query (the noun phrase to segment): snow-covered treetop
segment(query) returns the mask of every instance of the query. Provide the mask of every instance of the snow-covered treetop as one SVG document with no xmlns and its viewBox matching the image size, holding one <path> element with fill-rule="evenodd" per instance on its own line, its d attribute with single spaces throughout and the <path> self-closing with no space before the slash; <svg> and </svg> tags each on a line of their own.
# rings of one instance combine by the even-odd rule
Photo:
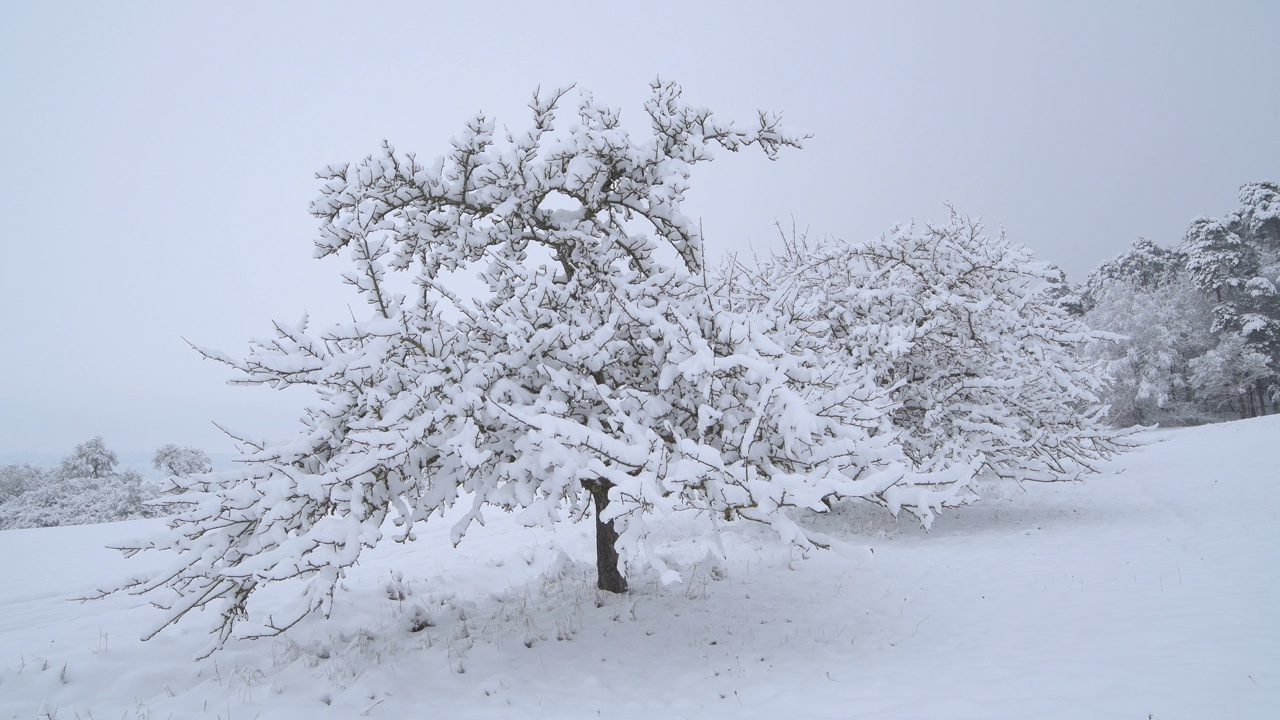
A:
<svg viewBox="0 0 1280 720">
<path fill-rule="evenodd" d="M 1146 238 L 1139 237 L 1132 244 L 1129 249 L 1110 260 L 1101 263 L 1069 297 L 1064 304 L 1075 308 L 1078 313 L 1088 312 L 1096 305 L 1100 297 L 1116 284 L 1124 284 L 1136 289 L 1155 289 L 1178 281 L 1184 270 L 1186 259 L 1180 252 L 1163 247 Z"/>
<path fill-rule="evenodd" d="M 72 454 L 61 461 L 60 473 L 65 477 L 74 478 L 101 478 L 110 475 L 118 461 L 116 454 L 106 446 L 102 436 L 95 437 L 77 446 Z"/>
<path fill-rule="evenodd" d="M 1280 185 L 1274 182 L 1262 181 L 1244 184 L 1241 188 L 1239 195 L 1240 207 L 1238 215 L 1250 232 L 1270 235 L 1273 242 L 1280 241 Z"/>
<path fill-rule="evenodd" d="M 1217 219 L 1207 216 L 1201 216 L 1193 220 L 1184 240 L 1179 248 L 1185 256 L 1187 269 L 1193 281 L 1200 289 L 1220 295 L 1240 287 L 1257 273 L 1259 269 L 1257 250 L 1236 232 L 1230 220 Z"/>
<path fill-rule="evenodd" d="M 1202 290 L 1213 293 L 1220 300 L 1232 300 L 1239 294 L 1247 294 L 1244 289 L 1255 277 L 1261 277 L 1274 284 L 1280 274 L 1280 186 L 1272 182 L 1256 182 L 1243 185 L 1240 190 L 1240 206 L 1220 219 L 1201 215 L 1193 221 L 1179 249 L 1187 257 L 1187 267 L 1193 280 Z"/>
<path fill-rule="evenodd" d="M 530 104 L 534 126 L 523 134 L 497 135 L 493 121 L 480 114 L 471 120 L 446 155 L 425 164 L 385 142 L 379 152 L 356 163 L 329 167 L 320 174 L 324 193 L 312 206 L 312 213 L 323 220 L 315 254 L 320 258 L 347 249 L 357 268 L 347 277 L 385 317 L 391 317 L 399 303 L 385 295 L 383 266 L 398 271 L 418 266 L 422 285 L 432 285 L 442 269 L 452 271 L 482 260 L 489 265 L 485 277 L 496 296 L 505 298 L 526 280 L 520 276 L 530 244 L 543 246 L 556 259 L 561 282 L 584 272 L 595 277 L 620 271 L 619 261 L 643 275 L 654 275 L 663 243 L 675 251 L 686 270 L 697 271 L 702 263 L 702 247 L 696 224 L 680 210 L 693 165 L 712 159 L 715 147 L 733 151 L 756 145 L 772 158 L 784 147 L 799 147 L 804 136 L 781 127 L 779 115 L 760 112 L 757 126 L 747 131 L 716 117 L 711 111 L 684 103 L 679 85 L 655 81 L 646 108 L 651 136 L 636 140 L 622 124 L 620 111 L 596 103 L 590 93 L 581 92 L 576 123 L 557 133 L 556 112 L 569 88 L 535 94 Z"/>
</svg>

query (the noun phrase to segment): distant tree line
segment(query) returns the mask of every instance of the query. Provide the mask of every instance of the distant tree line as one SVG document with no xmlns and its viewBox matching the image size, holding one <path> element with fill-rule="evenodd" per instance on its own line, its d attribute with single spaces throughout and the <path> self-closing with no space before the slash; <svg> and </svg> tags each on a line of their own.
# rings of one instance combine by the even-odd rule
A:
<svg viewBox="0 0 1280 720">
<path fill-rule="evenodd" d="M 40 468 L 24 463 L 0 466 L 0 530 L 98 523 L 157 516 L 165 513 L 149 503 L 162 493 L 162 485 L 147 481 L 135 470 L 116 471 L 118 460 L 116 453 L 107 447 L 102 437 L 98 436 L 79 445 L 53 469 Z M 153 458 L 154 467 L 165 472 L 172 478 L 212 471 L 212 463 L 206 454 L 200 450 L 169 444 L 158 449 Z"/>
<path fill-rule="evenodd" d="M 1102 362 L 1109 380 L 1105 398 L 1110 403 L 1110 420 L 1115 424 L 1189 424 L 1275 413 L 1280 402 L 1280 298 L 1275 287 L 1280 276 L 1280 186 L 1273 182 L 1252 182 L 1241 187 L 1238 206 L 1221 218 L 1201 216 L 1193 220 L 1180 244 L 1168 249 L 1144 238 L 1137 239 L 1129 250 L 1095 269 L 1081 285 L 1059 301 L 1094 329 L 1114 333 L 1117 337 L 1091 341 L 1087 351 Z"/>
</svg>

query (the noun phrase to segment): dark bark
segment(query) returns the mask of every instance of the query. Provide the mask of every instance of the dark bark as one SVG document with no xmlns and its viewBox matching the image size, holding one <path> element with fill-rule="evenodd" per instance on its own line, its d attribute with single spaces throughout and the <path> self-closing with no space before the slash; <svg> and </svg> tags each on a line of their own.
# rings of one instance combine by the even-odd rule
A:
<svg viewBox="0 0 1280 720">
<path fill-rule="evenodd" d="M 604 522 L 600 519 L 609 502 L 608 493 L 613 484 L 605 480 L 583 481 L 584 487 L 590 491 L 594 501 L 596 517 L 596 535 L 598 588 L 609 592 L 625 593 L 628 588 L 626 579 L 619 569 L 619 558 L 616 546 L 618 535 L 612 520 Z"/>
</svg>

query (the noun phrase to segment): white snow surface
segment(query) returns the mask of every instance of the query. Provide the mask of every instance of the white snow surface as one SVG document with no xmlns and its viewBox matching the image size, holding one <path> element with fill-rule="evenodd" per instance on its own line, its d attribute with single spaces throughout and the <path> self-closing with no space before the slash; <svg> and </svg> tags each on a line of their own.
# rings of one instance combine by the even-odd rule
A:
<svg viewBox="0 0 1280 720">
<path fill-rule="evenodd" d="M 1102 474 L 1082 484 L 987 485 L 980 504 L 944 513 L 927 534 L 908 518 L 895 520 L 876 507 L 854 505 L 797 517 L 801 524 L 841 541 L 834 550 L 807 553 L 778 541 L 766 526 L 724 525 L 720 549 L 701 544 L 700 522 L 676 514 L 653 546 L 683 582 L 669 587 L 638 571 L 626 596 L 599 593 L 594 587 L 592 522 L 565 524 L 552 531 L 520 527 L 512 516 L 494 515 L 455 549 L 448 543 L 449 522 L 432 522 L 412 544 L 378 547 L 347 575 L 332 619 L 310 618 L 279 638 L 231 641 L 225 650 L 196 663 L 212 618 L 195 617 L 145 643 L 137 640 L 160 616 L 145 598 L 124 595 L 82 603 L 73 601 L 167 558 L 125 558 L 103 547 L 155 527 L 159 520 L 0 532 L 0 718 L 547 718 L 1153 718 L 1274 718 L 1280 710 L 1280 416 L 1149 434 L 1150 445 L 1108 463 Z M 263 591 L 262 606 L 272 605 L 274 588 Z"/>
</svg>

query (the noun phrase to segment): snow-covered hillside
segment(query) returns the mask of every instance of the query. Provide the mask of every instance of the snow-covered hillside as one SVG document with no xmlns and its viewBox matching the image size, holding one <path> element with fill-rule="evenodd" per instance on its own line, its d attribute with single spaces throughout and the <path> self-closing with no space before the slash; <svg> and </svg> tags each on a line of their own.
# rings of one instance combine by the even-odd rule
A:
<svg viewBox="0 0 1280 720">
<path fill-rule="evenodd" d="M 988 486 L 982 503 L 939 519 L 929 534 L 874 507 L 852 506 L 801 521 L 847 544 L 804 557 L 757 527 L 724 527 L 722 556 L 690 539 L 678 518 L 658 544 L 685 582 L 668 587 L 637 573 L 626 597 L 595 591 L 591 526 L 584 522 L 551 532 L 521 528 L 502 516 L 452 549 L 443 522 L 410 545 L 378 548 L 350 575 L 335 618 L 305 622 L 280 638 L 232 642 L 226 650 L 198 664 L 191 659 L 207 642 L 200 617 L 143 644 L 138 639 L 160 616 L 142 599 L 124 595 L 86 603 L 69 602 L 166 558 L 124 559 L 104 547 L 159 521 L 0 532 L 0 718 L 398 718 L 435 716 L 457 718 L 1060 718 L 1271 718 L 1280 708 L 1280 416 L 1151 434 L 1152 444 L 1108 464 L 1106 473 L 1083 484 Z"/>
</svg>

